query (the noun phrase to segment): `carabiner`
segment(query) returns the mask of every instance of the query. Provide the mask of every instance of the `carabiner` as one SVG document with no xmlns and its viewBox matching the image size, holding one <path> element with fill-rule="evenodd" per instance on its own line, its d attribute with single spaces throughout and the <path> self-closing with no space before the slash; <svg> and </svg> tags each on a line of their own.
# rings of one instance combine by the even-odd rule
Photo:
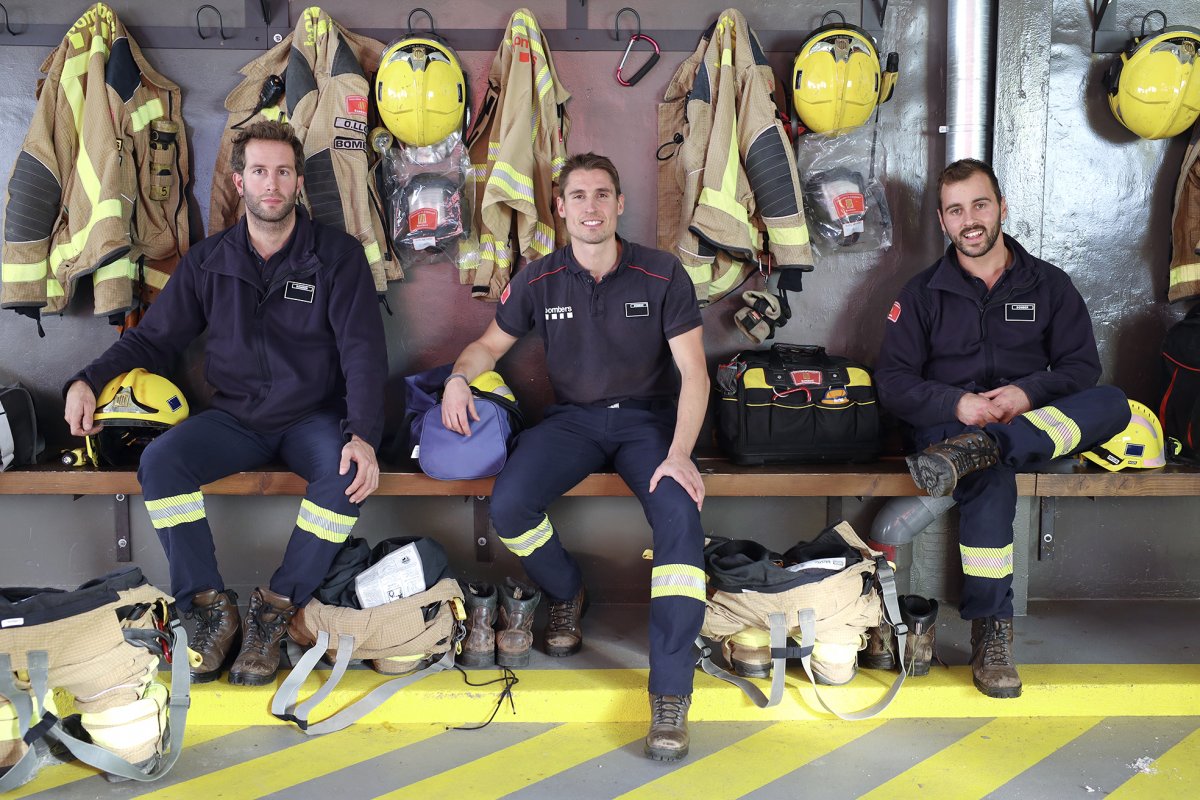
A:
<svg viewBox="0 0 1200 800">
<path fill-rule="evenodd" d="M 633 86 L 641 80 L 660 59 L 661 53 L 658 43 L 652 37 L 638 33 L 632 35 L 622 58 L 616 70 L 615 76 L 618 83 L 623 86 Z M 654 48 L 654 52 L 647 61 L 629 80 L 625 80 L 622 75 L 622 70 L 629 56 L 634 43 L 639 40 L 645 40 Z"/>
</svg>

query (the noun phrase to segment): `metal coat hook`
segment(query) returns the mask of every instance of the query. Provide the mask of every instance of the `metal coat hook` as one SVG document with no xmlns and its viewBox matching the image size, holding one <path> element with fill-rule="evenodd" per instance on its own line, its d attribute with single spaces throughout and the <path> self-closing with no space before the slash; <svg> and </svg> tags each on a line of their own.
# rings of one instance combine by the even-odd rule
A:
<svg viewBox="0 0 1200 800">
<path fill-rule="evenodd" d="M 19 35 L 10 27 L 7 8 L 0 2 L 0 10 L 2 10 L 4 14 L 4 28 L 10 35 L 15 36 Z"/>
<path fill-rule="evenodd" d="M 223 18 L 219 9 L 210 4 L 204 4 L 197 9 L 196 16 L 196 31 L 201 39 L 209 38 L 202 32 L 200 24 L 200 16 L 202 11 L 206 9 L 210 9 L 217 14 L 219 23 L 219 32 L 221 40 L 226 40 L 229 38 L 224 31 L 223 26 Z"/>
<path fill-rule="evenodd" d="M 427 17 L 429 24 L 429 31 L 436 34 L 436 27 L 431 12 L 426 9 L 421 7 L 417 7 L 410 12 L 407 19 L 408 31 L 410 35 L 413 33 L 413 16 L 418 13 L 422 13 Z"/>
<path fill-rule="evenodd" d="M 820 25 L 822 27 L 826 26 L 827 22 L 826 21 L 830 16 L 836 14 L 840 19 L 840 25 L 846 25 L 846 20 L 845 15 L 840 11 L 835 9 L 825 12 L 821 18 Z"/>
<path fill-rule="evenodd" d="M 1160 32 L 1165 31 L 1168 25 L 1168 21 L 1164 12 L 1157 9 L 1155 9 L 1148 12 L 1143 16 L 1141 26 L 1141 33 L 1139 38 L 1144 39 L 1146 36 L 1146 28 L 1147 20 L 1153 15 L 1159 15 L 1162 19 L 1162 26 L 1158 30 Z"/>
<path fill-rule="evenodd" d="M 621 16 L 627 12 L 632 13 L 635 17 L 637 25 L 637 30 L 635 35 L 641 35 L 642 31 L 640 15 L 636 10 L 631 7 L 624 7 L 617 12 L 614 27 L 613 39 L 619 41 L 621 37 L 620 30 L 620 22 Z"/>
</svg>

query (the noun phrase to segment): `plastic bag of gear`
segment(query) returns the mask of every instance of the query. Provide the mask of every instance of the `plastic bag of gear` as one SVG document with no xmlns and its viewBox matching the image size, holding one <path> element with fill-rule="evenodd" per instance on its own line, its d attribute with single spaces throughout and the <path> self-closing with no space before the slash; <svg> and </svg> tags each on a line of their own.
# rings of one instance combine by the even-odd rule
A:
<svg viewBox="0 0 1200 800">
<path fill-rule="evenodd" d="M 865 126 L 826 134 L 810 133 L 800 137 L 797 146 L 797 166 L 802 182 L 802 191 L 812 248 L 821 257 L 850 252 L 867 252 L 890 248 L 892 241 L 892 218 L 884 191 L 886 179 L 886 151 L 878 139 L 876 126 Z"/>
</svg>

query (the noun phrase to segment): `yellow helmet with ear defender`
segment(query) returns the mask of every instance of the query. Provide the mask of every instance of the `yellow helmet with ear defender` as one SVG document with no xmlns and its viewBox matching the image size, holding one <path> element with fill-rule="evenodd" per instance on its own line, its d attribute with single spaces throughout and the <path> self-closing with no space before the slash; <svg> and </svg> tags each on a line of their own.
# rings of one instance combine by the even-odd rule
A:
<svg viewBox="0 0 1200 800">
<path fill-rule="evenodd" d="M 451 47 L 431 35 L 411 35 L 390 45 L 383 54 L 376 79 L 376 102 L 381 120 L 400 142 L 414 146 L 426 146 L 437 144 L 462 128 L 467 101 L 465 80 L 459 59 Z"/>
<path fill-rule="evenodd" d="M 1143 36 L 1135 37 L 1109 68 L 1105 80 L 1110 108 L 1121 124 L 1142 138 L 1151 139 L 1169 138 L 1184 132 L 1195 123 L 1200 112 L 1200 29 L 1184 26 L 1165 27 L 1156 33 L 1145 35 L 1143 22 Z"/>
<path fill-rule="evenodd" d="M 1127 467 L 1140 468 L 1157 468 L 1165 465 L 1165 449 L 1163 432 L 1157 416 L 1147 406 L 1130 399 L 1131 420 L 1125 429 L 1106 442 L 1089 451 L 1082 453 L 1082 457 L 1110 471 L 1118 471 Z"/>
<path fill-rule="evenodd" d="M 873 38 L 864 29 L 845 23 L 844 16 L 840 24 L 822 25 L 806 39 L 793 61 L 792 80 L 792 101 L 796 114 L 805 127 L 816 132 L 826 132 L 859 126 L 867 122 L 877 105 L 890 99 L 898 75 L 898 56 L 895 52 L 888 55 L 886 67 L 881 66 L 878 48 Z"/>
</svg>

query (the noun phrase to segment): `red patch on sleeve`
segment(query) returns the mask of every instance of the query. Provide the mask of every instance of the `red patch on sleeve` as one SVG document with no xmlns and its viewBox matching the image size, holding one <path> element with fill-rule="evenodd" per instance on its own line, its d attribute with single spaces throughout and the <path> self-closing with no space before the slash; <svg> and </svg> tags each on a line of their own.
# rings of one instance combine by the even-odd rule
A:
<svg viewBox="0 0 1200 800">
<path fill-rule="evenodd" d="M 500 296 L 500 303 L 503 304 L 507 301 L 511 292 L 511 282 L 507 285 L 506 285 Z"/>
<path fill-rule="evenodd" d="M 368 113 L 368 102 L 366 97 L 355 95 L 350 95 L 346 97 L 347 113 L 366 117 Z"/>
<path fill-rule="evenodd" d="M 897 322 L 901 314 L 901 304 L 897 301 L 893 303 L 893 304 L 887 316 L 888 320 L 893 323 Z"/>
</svg>

